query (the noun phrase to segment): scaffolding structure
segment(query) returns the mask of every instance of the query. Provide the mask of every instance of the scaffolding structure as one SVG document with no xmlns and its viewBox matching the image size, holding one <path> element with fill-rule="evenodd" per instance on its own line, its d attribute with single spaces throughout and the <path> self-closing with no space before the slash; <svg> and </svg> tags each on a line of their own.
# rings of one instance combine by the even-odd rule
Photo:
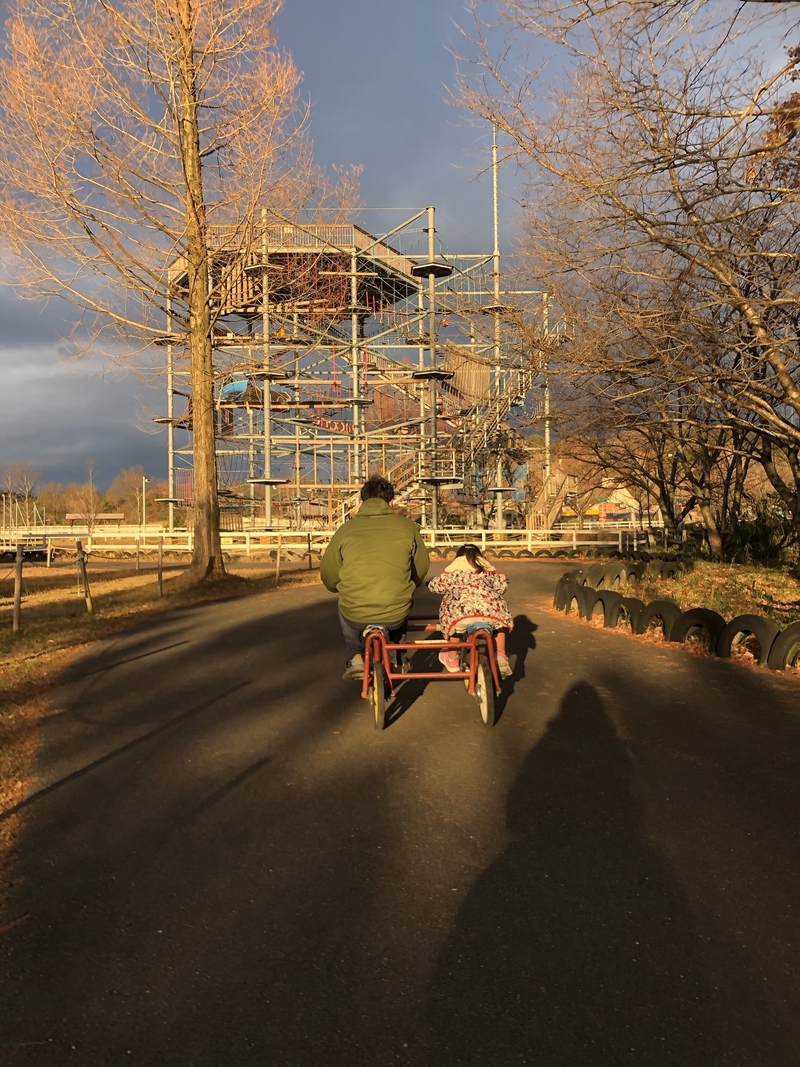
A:
<svg viewBox="0 0 800 1067">
<path fill-rule="evenodd" d="M 217 458 L 222 529 L 265 530 L 300 526 L 334 527 L 358 505 L 360 485 L 371 472 L 381 472 L 395 484 L 398 501 L 423 524 L 437 529 L 443 519 L 473 527 L 478 496 L 496 492 L 501 517 L 500 440 L 514 410 L 535 416 L 529 397 L 536 381 L 546 384 L 547 295 L 538 291 L 505 291 L 501 285 L 495 181 L 495 241 L 492 253 L 446 253 L 437 239 L 434 207 L 426 207 L 380 238 L 352 223 L 304 224 L 271 218 L 265 213 L 242 246 L 242 235 L 220 226 L 211 229 Z M 168 321 L 163 339 L 167 360 L 167 413 L 154 421 L 166 426 L 168 441 L 170 531 L 175 527 L 175 510 L 193 506 L 191 374 L 185 340 Z M 177 298 L 187 288 L 186 262 L 180 259 L 171 265 L 170 286 Z M 420 228 L 428 236 L 423 254 L 402 252 L 411 238 L 418 243 Z M 531 337 L 538 333 L 544 339 L 538 353 L 531 351 Z"/>
</svg>

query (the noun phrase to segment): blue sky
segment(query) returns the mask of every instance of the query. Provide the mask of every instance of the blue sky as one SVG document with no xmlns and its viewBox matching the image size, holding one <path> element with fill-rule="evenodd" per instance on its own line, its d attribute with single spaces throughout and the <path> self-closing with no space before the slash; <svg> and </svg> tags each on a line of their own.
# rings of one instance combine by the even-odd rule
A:
<svg viewBox="0 0 800 1067">
<path fill-rule="evenodd" d="M 436 206 L 438 235 L 446 248 L 463 252 L 491 248 L 491 183 L 489 174 L 478 175 L 489 162 L 490 134 L 446 101 L 446 88 L 453 85 L 455 62 L 448 48 L 459 46 L 456 23 L 465 21 L 462 0 L 287 0 L 277 23 L 281 44 L 291 52 L 304 75 L 304 91 L 312 105 L 312 132 L 317 160 L 324 166 L 362 164 L 362 199 L 368 208 L 417 210 L 431 203 Z M 153 476 L 166 475 L 165 436 L 151 432 L 150 418 L 164 409 L 162 397 L 133 373 L 105 366 L 101 358 L 70 361 L 62 339 L 69 330 L 69 308 L 54 302 L 45 306 L 17 299 L 8 289 L 0 291 L 0 469 L 15 460 L 28 459 L 41 469 L 45 480 L 84 481 L 87 461 L 95 461 L 99 484 L 106 486 L 123 466 L 141 465 Z M 501 215 L 503 242 L 507 248 L 513 232 L 516 174 L 503 172 Z M 376 233 L 403 219 L 402 210 L 367 210 L 360 222 Z"/>
</svg>

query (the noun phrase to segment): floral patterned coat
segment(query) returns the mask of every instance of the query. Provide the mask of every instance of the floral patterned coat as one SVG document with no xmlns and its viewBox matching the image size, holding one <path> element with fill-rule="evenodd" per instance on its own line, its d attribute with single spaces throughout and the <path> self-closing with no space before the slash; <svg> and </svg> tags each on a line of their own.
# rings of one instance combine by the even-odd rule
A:
<svg viewBox="0 0 800 1067">
<path fill-rule="evenodd" d="M 431 592 L 443 594 L 440 610 L 441 629 L 446 638 L 450 637 L 458 626 L 477 618 L 488 618 L 496 622 L 497 628 L 513 629 L 513 620 L 502 594 L 508 586 L 506 576 L 494 570 L 479 572 L 471 570 L 447 570 L 428 582 Z"/>
</svg>

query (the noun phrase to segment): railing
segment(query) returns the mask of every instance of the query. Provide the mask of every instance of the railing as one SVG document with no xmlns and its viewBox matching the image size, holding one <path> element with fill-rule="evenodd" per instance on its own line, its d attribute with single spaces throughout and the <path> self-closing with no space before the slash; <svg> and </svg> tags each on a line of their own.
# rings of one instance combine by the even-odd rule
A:
<svg viewBox="0 0 800 1067">
<path fill-rule="evenodd" d="M 648 531 L 640 529 L 626 530 L 608 527 L 541 531 L 527 530 L 501 530 L 459 527 L 422 530 L 423 539 L 430 548 L 454 548 L 469 541 L 479 544 L 483 550 L 494 549 L 528 550 L 557 549 L 577 550 L 581 548 L 603 546 L 623 551 L 634 551 L 648 544 Z M 165 553 L 189 554 L 193 547 L 193 531 L 175 531 L 170 533 L 156 527 L 149 527 L 145 539 L 137 528 L 95 531 L 91 534 L 77 529 L 62 531 L 50 528 L 45 536 L 40 530 L 34 538 L 38 546 L 73 551 L 77 540 L 81 540 L 87 552 L 112 554 L 156 551 L 160 539 Z M 333 535 L 333 530 L 288 530 L 224 532 L 220 535 L 222 547 L 228 553 L 249 558 L 254 554 L 280 550 L 284 558 L 304 559 L 323 552 Z"/>
</svg>

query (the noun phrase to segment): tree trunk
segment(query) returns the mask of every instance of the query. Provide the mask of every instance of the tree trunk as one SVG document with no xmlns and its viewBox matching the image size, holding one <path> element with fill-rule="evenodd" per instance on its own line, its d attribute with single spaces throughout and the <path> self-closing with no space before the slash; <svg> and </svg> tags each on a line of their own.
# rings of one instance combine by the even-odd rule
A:
<svg viewBox="0 0 800 1067">
<path fill-rule="evenodd" d="M 214 384 L 209 295 L 209 262 L 199 129 L 198 100 L 194 59 L 194 34 L 192 0 L 176 0 L 180 38 L 179 70 L 181 83 L 180 114 L 181 151 L 186 192 L 187 269 L 189 293 L 190 347 L 193 411 L 194 523 L 194 543 L 190 574 L 198 580 L 220 577 L 225 573 L 221 552 L 215 440 Z"/>
<path fill-rule="evenodd" d="M 706 498 L 699 498 L 697 504 L 702 516 L 711 557 L 715 560 L 722 559 L 723 555 L 723 543 L 718 526 L 712 505 L 710 500 Z"/>
</svg>

